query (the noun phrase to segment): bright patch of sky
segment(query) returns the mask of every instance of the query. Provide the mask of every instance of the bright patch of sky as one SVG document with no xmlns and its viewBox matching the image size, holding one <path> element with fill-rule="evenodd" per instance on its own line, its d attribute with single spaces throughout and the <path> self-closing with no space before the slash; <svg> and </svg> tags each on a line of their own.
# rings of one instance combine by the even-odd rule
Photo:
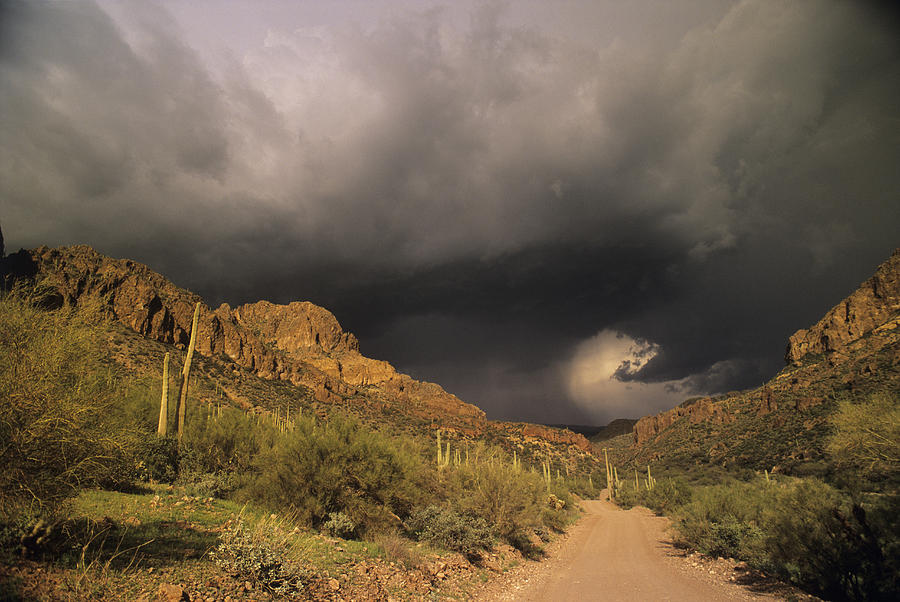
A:
<svg viewBox="0 0 900 602">
<path fill-rule="evenodd" d="M 683 401 L 684 395 L 681 391 L 681 381 L 673 381 L 656 383 L 626 382 L 615 377 L 620 373 L 633 374 L 655 357 L 659 351 L 658 346 L 649 341 L 638 341 L 628 335 L 609 329 L 605 329 L 577 346 L 573 357 L 565 369 L 567 388 L 571 399 L 580 406 L 587 415 L 626 416 L 635 407 L 666 409 L 674 406 Z"/>
</svg>

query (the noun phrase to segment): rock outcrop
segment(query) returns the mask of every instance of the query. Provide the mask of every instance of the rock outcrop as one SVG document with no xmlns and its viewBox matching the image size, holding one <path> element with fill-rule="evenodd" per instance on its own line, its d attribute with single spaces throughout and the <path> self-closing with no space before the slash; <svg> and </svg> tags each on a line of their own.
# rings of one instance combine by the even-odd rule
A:
<svg viewBox="0 0 900 602">
<path fill-rule="evenodd" d="M 524 437 L 542 439 L 557 444 L 568 446 L 572 446 L 584 452 L 589 453 L 592 451 L 591 443 L 582 435 L 569 430 L 532 424 L 523 424 L 521 433 Z"/>
<path fill-rule="evenodd" d="M 874 276 L 867 280 L 853 293 L 833 308 L 817 323 L 808 329 L 800 329 L 790 337 L 785 356 L 787 362 L 797 362 L 809 353 L 825 353 L 838 351 L 851 342 L 864 336 L 887 321 L 892 315 L 900 311 L 900 249 L 896 249 L 890 258 L 879 267 Z"/>
<path fill-rule="evenodd" d="M 685 406 L 680 406 L 656 415 L 644 417 L 638 420 L 633 427 L 633 440 L 636 445 L 640 445 L 654 438 L 680 418 L 687 417 L 690 424 L 698 424 L 704 422 L 709 422 L 713 424 L 721 424 L 733 421 L 734 417 L 727 413 L 723 407 L 709 398 L 704 398 Z"/>
<path fill-rule="evenodd" d="M 86 246 L 52 248 L 43 247 L 17 253 L 14 260 L 4 259 L 4 274 L 28 277 L 39 283 L 62 303 L 96 303 L 113 318 L 144 337 L 181 348 L 188 344 L 194 305 L 201 302 L 196 347 L 197 353 L 245 368 L 265 379 L 283 380 L 308 388 L 318 401 L 331 403 L 354 397 L 382 404 L 388 401 L 405 405 L 410 412 L 421 417 L 484 427 L 484 412 L 448 393 L 436 384 L 420 382 L 398 372 L 387 362 L 366 358 L 359 353 L 358 340 L 350 333 L 344 332 L 335 316 L 325 309 L 308 302 L 298 302 L 282 305 L 262 301 L 232 309 L 225 303 L 214 310 L 206 306 L 198 295 L 180 288 L 145 265 L 130 260 L 109 258 Z"/>
<path fill-rule="evenodd" d="M 641 418 L 634 426 L 633 442 L 638 454 L 658 454 L 676 430 L 671 427 L 685 417 L 689 424 L 731 425 L 717 430 L 721 438 L 715 445 L 722 451 L 755 436 L 772 437 L 764 431 L 774 428 L 790 428 L 790 422 L 797 423 L 796 413 L 816 413 L 816 409 L 840 393 L 869 393 L 875 390 L 900 389 L 900 249 L 898 249 L 855 292 L 833 308 L 817 323 L 792 335 L 786 353 L 787 366 L 766 384 L 753 391 L 735 392 L 713 398 L 704 398 L 655 415 Z M 816 416 L 803 419 L 801 436 L 796 432 L 789 434 L 797 442 L 809 437 L 808 431 L 825 423 L 827 416 L 819 411 Z M 691 438 L 682 431 L 678 441 L 685 441 Z"/>
</svg>

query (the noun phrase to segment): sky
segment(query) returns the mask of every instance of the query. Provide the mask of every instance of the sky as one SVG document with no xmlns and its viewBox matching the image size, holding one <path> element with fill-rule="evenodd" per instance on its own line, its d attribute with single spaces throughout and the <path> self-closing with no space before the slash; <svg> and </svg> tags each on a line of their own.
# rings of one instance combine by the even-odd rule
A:
<svg viewBox="0 0 900 602">
<path fill-rule="evenodd" d="M 0 220 L 7 249 L 87 243 L 105 254 L 142 261 L 211 304 L 308 300 L 330 309 L 370 357 L 387 360 L 403 373 L 434 382 L 499 419 L 598 425 L 666 410 L 687 398 L 757 386 L 781 369 L 788 335 L 814 322 L 873 273 L 900 242 L 900 19 L 887 2 L 721 0 L 395 1 L 7 1 L 0 3 Z"/>
</svg>

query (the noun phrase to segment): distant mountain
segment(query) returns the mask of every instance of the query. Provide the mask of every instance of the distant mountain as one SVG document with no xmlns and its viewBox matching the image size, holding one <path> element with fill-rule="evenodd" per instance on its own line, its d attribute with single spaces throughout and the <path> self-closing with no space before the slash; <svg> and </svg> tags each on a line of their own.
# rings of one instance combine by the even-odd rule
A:
<svg viewBox="0 0 900 602">
<path fill-rule="evenodd" d="M 188 345 L 194 305 L 200 303 L 196 352 L 207 367 L 209 392 L 206 403 L 222 401 L 246 409 L 275 404 L 316 408 L 338 405 L 372 423 L 390 423 L 399 428 L 443 429 L 446 438 L 485 437 L 504 440 L 507 446 L 534 447 L 534 454 L 546 454 L 548 446 L 573 459 L 593 463 L 591 443 L 579 433 L 537 425 L 488 421 L 483 411 L 445 391 L 437 384 L 418 381 L 395 370 L 388 362 L 362 356 L 356 336 L 343 330 L 333 313 L 306 301 L 280 305 L 262 301 L 231 308 L 226 303 L 212 310 L 198 295 L 177 286 L 148 267 L 132 260 L 108 258 L 85 245 L 23 250 L 0 259 L 0 283 L 23 278 L 39 284 L 45 291 L 47 305 L 93 301 L 124 327 L 125 350 L 118 353 L 122 362 L 152 372 L 160 366 L 164 348 L 181 351 Z M 133 336 L 160 344 L 158 349 L 128 337 Z"/>
<path fill-rule="evenodd" d="M 823 469 L 823 443 L 828 434 L 828 420 L 841 397 L 863 395 L 877 391 L 900 392 L 900 248 L 856 291 L 825 314 L 821 320 L 809 328 L 800 330 L 790 337 L 786 353 L 787 366 L 766 384 L 753 390 L 705 398 L 696 398 L 660 414 L 641 418 L 634 426 L 630 445 L 617 450 L 617 461 L 655 462 L 683 469 L 714 465 L 730 469 L 777 470 L 799 474 L 815 474 Z"/>
<path fill-rule="evenodd" d="M 588 439 L 595 443 L 600 443 L 614 438 L 620 436 L 629 434 L 633 432 L 634 425 L 637 423 L 637 419 L 615 419 Z"/>
<path fill-rule="evenodd" d="M 563 424 L 544 424 L 549 427 L 568 430 L 585 436 L 589 439 L 605 428 L 604 427 L 598 426 L 564 424 Z"/>
<path fill-rule="evenodd" d="M 584 436 L 594 443 L 602 442 L 615 437 L 632 433 L 633 425 L 638 421 L 635 419 L 617 419 L 604 426 L 573 425 L 569 424 L 551 424 L 545 425 L 550 427 L 568 430 L 580 434 Z"/>
</svg>

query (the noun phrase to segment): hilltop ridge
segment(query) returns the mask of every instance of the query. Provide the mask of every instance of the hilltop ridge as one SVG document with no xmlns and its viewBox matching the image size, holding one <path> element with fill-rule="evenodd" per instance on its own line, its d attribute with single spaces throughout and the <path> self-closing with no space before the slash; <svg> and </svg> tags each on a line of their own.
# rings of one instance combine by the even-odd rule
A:
<svg viewBox="0 0 900 602">
<path fill-rule="evenodd" d="M 865 395 L 878 391 L 900 392 L 900 249 L 896 249 L 886 261 L 850 295 L 831 309 L 815 325 L 797 331 L 790 337 L 785 354 L 787 365 L 767 383 L 750 390 L 694 399 L 675 408 L 638 419 L 628 442 L 621 436 L 617 449 L 623 458 L 641 463 L 652 460 L 683 468 L 707 464 L 755 469 L 772 468 L 785 471 L 816 471 L 823 452 L 822 442 L 827 434 L 829 417 L 841 397 Z"/>
<path fill-rule="evenodd" d="M 83 244 L 70 247 L 25 249 L 0 259 L 0 273 L 3 277 L 28 278 L 46 288 L 50 304 L 76 303 L 96 299 L 112 318 L 144 338 L 183 349 L 188 345 L 194 305 L 200 303 L 196 353 L 221 362 L 228 370 L 246 370 L 263 379 L 286 382 L 296 386 L 321 403 L 371 406 L 375 412 L 394 411 L 459 433 L 473 435 L 499 429 L 525 439 L 537 439 L 557 445 L 570 446 L 584 455 L 593 452 L 588 439 L 574 432 L 534 425 L 489 422 L 481 409 L 445 391 L 440 385 L 416 380 L 397 371 L 390 363 L 361 355 L 357 338 L 344 330 L 332 312 L 304 300 L 281 305 L 262 300 L 232 308 L 225 303 L 214 309 L 206 305 L 199 295 L 179 287 L 149 267 L 133 260 L 110 258 Z M 224 393 L 238 405 L 247 405 L 247 400 L 225 388 Z"/>
<path fill-rule="evenodd" d="M 798 362 L 808 354 L 827 353 L 838 351 L 890 320 L 892 316 L 900 312 L 900 248 L 894 250 L 890 258 L 880 265 L 873 276 L 861 284 L 858 289 L 826 313 L 824 317 L 808 329 L 800 329 L 790 337 L 785 354 L 786 363 Z"/>
</svg>

